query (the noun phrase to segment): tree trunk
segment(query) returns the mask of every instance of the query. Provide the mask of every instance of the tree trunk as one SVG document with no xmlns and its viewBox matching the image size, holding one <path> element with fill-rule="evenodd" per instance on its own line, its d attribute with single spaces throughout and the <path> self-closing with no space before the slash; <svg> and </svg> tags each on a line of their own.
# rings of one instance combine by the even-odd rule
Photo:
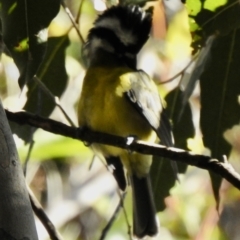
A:
<svg viewBox="0 0 240 240">
<path fill-rule="evenodd" d="M 20 239 L 38 240 L 35 224 L 32 210 L 29 198 L 21 165 L 16 148 L 8 122 L 0 98 L 0 240 Z"/>
</svg>

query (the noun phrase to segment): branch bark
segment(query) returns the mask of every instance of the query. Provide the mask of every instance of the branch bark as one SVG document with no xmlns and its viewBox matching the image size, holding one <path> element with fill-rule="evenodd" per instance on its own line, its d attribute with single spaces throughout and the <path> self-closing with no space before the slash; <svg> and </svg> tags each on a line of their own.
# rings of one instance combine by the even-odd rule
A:
<svg viewBox="0 0 240 240">
<path fill-rule="evenodd" d="M 0 239 L 29 239 L 36 240 L 38 239 L 33 215 L 31 205 L 29 199 L 21 164 L 19 160 L 16 148 L 8 122 L 0 99 L 0 192 Z"/>
<path fill-rule="evenodd" d="M 207 170 L 211 171 L 219 175 L 227 180 L 237 188 L 240 190 L 240 175 L 235 171 L 231 165 L 224 156 L 221 160 L 217 159 L 213 159 L 207 156 L 196 154 L 179 149 L 175 148 L 168 148 L 162 145 L 156 144 L 149 144 L 145 142 L 136 140 L 131 137 L 127 137 L 125 138 L 104 133 L 96 132 L 86 128 L 78 128 L 70 127 L 62 123 L 25 112 L 18 112 L 14 113 L 6 110 L 6 113 L 9 120 L 17 123 L 21 125 L 27 124 L 47 131 L 56 134 L 77 139 L 90 144 L 95 143 L 99 143 L 108 145 L 115 146 L 126 149 L 131 152 L 131 151 L 135 151 L 144 154 L 152 155 L 156 155 L 176 161 L 178 161 Z"/>
</svg>

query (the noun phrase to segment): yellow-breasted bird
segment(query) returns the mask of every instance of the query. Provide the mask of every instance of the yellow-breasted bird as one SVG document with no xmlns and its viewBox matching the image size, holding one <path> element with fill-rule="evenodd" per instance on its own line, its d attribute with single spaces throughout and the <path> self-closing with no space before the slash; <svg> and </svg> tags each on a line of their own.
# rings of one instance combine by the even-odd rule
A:
<svg viewBox="0 0 240 240">
<path fill-rule="evenodd" d="M 83 84 L 78 109 L 79 127 L 87 127 L 93 130 L 108 133 L 125 137 L 134 136 L 139 139 L 151 143 L 155 143 L 159 137 L 164 145 L 172 146 L 172 138 L 168 122 L 166 118 L 163 114 L 163 110 L 157 87 L 151 78 L 143 70 L 137 70 L 136 63 L 136 58 L 138 53 L 149 37 L 152 21 L 152 10 L 143 11 L 140 7 L 132 5 L 130 6 L 113 6 L 98 16 L 93 27 L 89 32 L 86 43 L 84 47 L 84 52 L 89 64 Z M 93 148 L 105 157 L 107 164 L 114 166 L 113 174 L 116 179 L 120 189 L 125 190 L 126 186 L 126 180 L 123 165 L 127 171 L 127 176 L 129 177 L 133 192 L 133 234 L 139 238 L 146 236 L 155 236 L 158 232 L 158 224 L 156 218 L 156 212 L 150 180 L 149 172 L 152 161 L 151 155 L 144 155 L 115 147 L 99 144 L 93 144 Z"/>
</svg>

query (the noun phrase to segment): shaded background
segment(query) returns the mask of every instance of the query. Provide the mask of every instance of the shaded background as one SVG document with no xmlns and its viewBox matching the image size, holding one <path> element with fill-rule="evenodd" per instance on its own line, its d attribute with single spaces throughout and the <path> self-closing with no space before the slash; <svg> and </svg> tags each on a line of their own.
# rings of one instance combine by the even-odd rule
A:
<svg viewBox="0 0 240 240">
<path fill-rule="evenodd" d="M 155 9 L 151 37 L 139 54 L 138 65 L 152 77 L 158 85 L 161 96 L 165 97 L 167 109 L 173 121 L 173 128 L 177 147 L 201 154 L 211 154 L 216 157 L 226 154 L 236 169 L 240 171 L 239 158 L 240 147 L 239 106 L 239 61 L 240 57 L 239 44 L 239 7 L 235 1 L 200 1 L 188 0 L 186 6 L 177 0 L 150 3 Z M 12 124 L 12 130 L 16 133 L 14 136 L 22 163 L 28 158 L 26 180 L 50 218 L 66 240 L 83 239 L 99 239 L 102 231 L 114 212 L 120 199 L 114 178 L 100 159 L 95 158 L 90 149 L 81 142 L 30 128 L 23 128 Z M 26 40 L 24 34 L 15 44 L 13 33 L 2 16 L 2 32 L 6 46 L 1 56 L 0 71 L 0 94 L 4 107 L 12 111 L 26 110 L 70 124 L 62 112 L 53 100 L 54 96 L 59 96 L 61 106 L 75 125 L 77 125 L 76 108 L 85 71 L 85 61 L 81 54 L 82 40 L 63 7 L 58 11 L 58 1 L 53 1 L 48 8 L 50 13 L 46 12 L 41 13 L 44 20 L 29 16 L 29 26 L 36 26 L 36 22 L 41 22 L 38 27 L 29 29 L 38 37 Z M 162 210 L 159 214 L 161 226 L 159 239 L 170 240 L 182 240 L 239 239 L 239 192 L 227 182 L 213 176 L 210 178 L 208 172 L 192 167 L 181 166 L 180 183 L 174 184 L 172 170 L 154 173 L 155 194 L 158 208 Z M 78 29 L 84 40 L 98 13 L 111 4 L 99 0 L 91 1 L 68 0 L 64 2 L 69 8 L 78 25 Z M 125 212 L 121 210 L 105 239 L 129 239 Z M 29 43 L 33 52 L 42 57 L 28 69 L 23 63 L 29 60 L 26 50 Z M 131 190 L 129 187 L 124 203 L 128 221 L 132 223 Z M 36 218 L 39 239 L 48 239 L 48 234 Z M 205 48 L 205 55 L 196 63 L 194 56 Z M 43 82 L 53 95 L 46 93 L 45 87 L 39 87 L 38 81 Z M 47 43 L 45 28 L 49 23 Z M 36 81 L 28 81 L 36 73 Z M 9 55 L 6 48 L 10 51 L 15 63 Z M 30 146 L 32 150 L 28 155 Z M 218 212 L 215 208 L 219 205 Z M 39 46 L 39 38 L 42 42 Z"/>
</svg>

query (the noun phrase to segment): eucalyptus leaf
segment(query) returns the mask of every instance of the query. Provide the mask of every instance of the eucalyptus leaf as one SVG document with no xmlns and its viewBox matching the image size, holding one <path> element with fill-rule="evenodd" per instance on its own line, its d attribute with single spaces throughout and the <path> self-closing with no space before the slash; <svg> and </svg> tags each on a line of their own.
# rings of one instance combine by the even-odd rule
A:
<svg viewBox="0 0 240 240">
<path fill-rule="evenodd" d="M 55 105 L 54 99 L 52 98 L 53 96 L 60 97 L 65 89 L 67 84 L 68 77 L 66 72 L 65 63 L 65 53 L 66 49 L 69 44 L 69 40 L 67 34 L 62 36 L 49 38 L 47 51 L 44 59 L 36 75 L 39 81 L 49 90 L 52 95 L 45 91 L 43 86 L 36 81 L 31 80 L 28 84 L 27 102 L 24 107 L 25 110 L 34 113 L 40 114 L 41 116 L 48 117 L 54 109 Z"/>
<path fill-rule="evenodd" d="M 50 1 L 46 0 L 28 0 L 24 1 L 20 0 L 1 0 L 1 12 L 2 34 L 3 41 L 20 72 L 19 85 L 22 88 L 36 73 L 43 59 L 45 53 L 47 42 L 46 32 L 45 30 L 53 18 L 55 17 L 59 10 L 60 6 L 60 0 L 54 0 Z"/>
<path fill-rule="evenodd" d="M 182 110 L 182 105 L 181 105 L 183 94 L 180 89 L 176 88 L 167 95 L 165 99 L 167 103 L 167 111 L 169 116 L 171 116 L 173 132 L 176 147 L 184 149 L 187 149 L 187 142 L 188 138 L 193 138 L 195 133 L 192 119 L 192 115 L 189 103 L 187 103 L 181 118 L 179 120 L 179 115 Z M 154 155 L 150 173 L 153 189 L 154 195 L 157 211 L 162 211 L 165 207 L 164 199 L 169 195 L 170 189 L 174 186 L 176 181 L 176 177 L 173 171 L 170 160 L 155 156 Z M 179 173 L 183 173 L 187 170 L 187 165 L 182 163 L 177 163 Z"/>
<path fill-rule="evenodd" d="M 211 50 L 211 60 L 207 69 L 205 70 L 200 79 L 201 93 L 201 125 L 204 145 L 211 150 L 211 154 L 213 158 L 221 159 L 223 155 L 229 155 L 231 147 L 223 137 L 224 131 L 238 123 L 240 118 L 240 106 L 238 102 L 238 98 L 240 94 L 240 86 L 239 82 L 240 74 L 239 62 L 240 56 L 240 30 L 235 30 L 225 36 L 217 38 L 214 43 Z M 218 193 L 221 182 L 221 178 L 215 175 L 211 174 L 214 193 L 218 206 L 219 200 L 219 193 Z"/>
<path fill-rule="evenodd" d="M 211 56 L 210 55 L 210 50 L 213 43 L 216 37 L 215 35 L 211 35 L 213 36 L 209 36 L 204 47 L 202 48 L 196 61 L 196 63 L 192 72 L 191 73 L 184 91 L 182 95 L 182 104 L 181 108 L 182 110 L 179 114 L 180 118 L 181 116 L 183 111 L 191 95 L 195 88 L 196 84 L 204 70 Z"/>
<path fill-rule="evenodd" d="M 27 101 L 24 107 L 24 110 L 46 117 L 50 115 L 54 108 L 55 107 L 54 96 L 60 97 L 64 91 L 66 87 L 68 78 L 66 71 L 65 64 L 65 52 L 70 40 L 68 38 L 65 34 L 64 36 L 58 37 L 49 38 L 47 51 L 44 59 L 37 73 L 38 81 L 36 81 L 32 80 L 28 82 L 28 86 Z M 30 126 L 23 126 L 19 128 L 19 126 L 11 122 L 11 127 L 13 132 L 15 133 L 26 142 L 31 141 L 32 135 L 34 131 Z M 44 87 L 40 86 L 44 83 Z M 37 82 L 41 80 L 40 84 Z M 45 87 L 48 89 L 46 92 Z"/>
</svg>

